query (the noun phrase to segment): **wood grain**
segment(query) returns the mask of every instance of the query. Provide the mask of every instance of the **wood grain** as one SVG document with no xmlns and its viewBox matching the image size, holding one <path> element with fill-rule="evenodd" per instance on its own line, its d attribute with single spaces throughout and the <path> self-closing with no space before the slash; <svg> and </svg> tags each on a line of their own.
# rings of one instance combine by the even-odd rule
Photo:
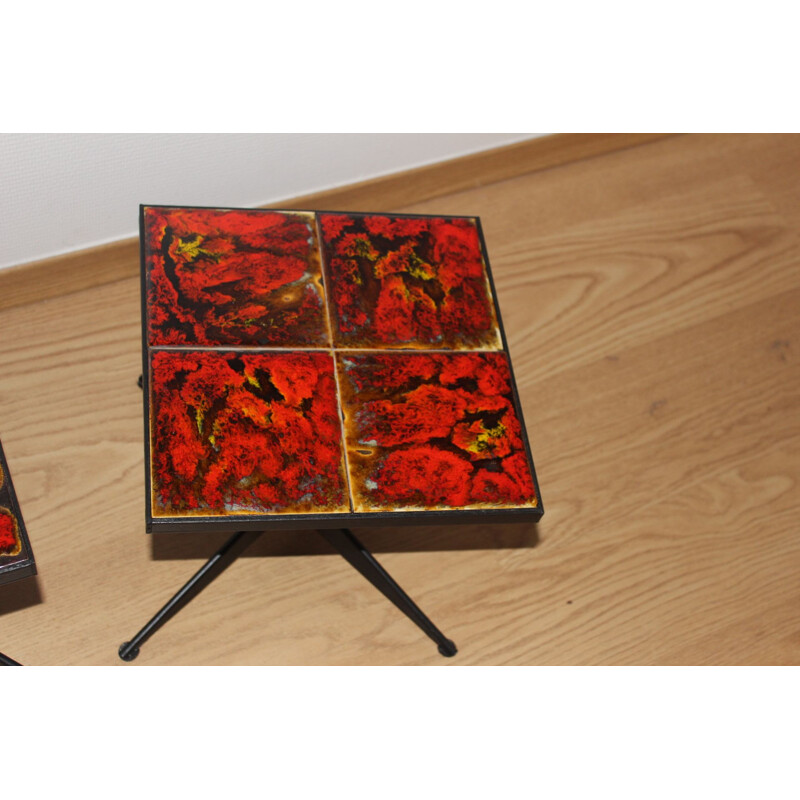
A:
<svg viewBox="0 0 800 800">
<path fill-rule="evenodd" d="M 433 197 L 425 180 L 408 179 L 405 211 L 478 215 L 482 218 L 547 514 L 539 525 L 365 530 L 357 532 L 394 576 L 459 646 L 458 657 L 445 662 L 416 628 L 310 531 L 266 536 L 142 648 L 137 664 L 800 664 L 800 539 L 796 534 L 800 497 L 800 375 L 797 355 L 800 327 L 800 138 L 789 136 L 690 136 L 669 139 L 513 177 L 470 165 L 448 193 Z M 144 534 L 138 282 L 127 278 L 0 311 L 0 331 L 6 346 L 0 357 L 0 431 L 38 563 L 39 579 L 0 587 L 0 650 L 30 664 L 120 664 L 115 652 L 226 537 Z M 382 189 L 377 189 L 358 203 L 379 208 Z"/>
<path fill-rule="evenodd" d="M 464 157 L 428 165 L 409 171 L 384 176 L 355 184 L 314 193 L 272 204 L 268 207 L 291 209 L 366 210 L 397 210 L 408 203 L 447 195 L 463 189 L 624 149 L 666 138 L 669 134 L 555 134 L 477 153 Z M 123 279 L 139 273 L 139 238 L 130 238 L 0 271 L 0 309 L 42 300 Z M 138 208 L 131 211 L 132 228 L 138 224 Z M 142 198 L 142 202 L 157 202 L 158 198 Z"/>
</svg>

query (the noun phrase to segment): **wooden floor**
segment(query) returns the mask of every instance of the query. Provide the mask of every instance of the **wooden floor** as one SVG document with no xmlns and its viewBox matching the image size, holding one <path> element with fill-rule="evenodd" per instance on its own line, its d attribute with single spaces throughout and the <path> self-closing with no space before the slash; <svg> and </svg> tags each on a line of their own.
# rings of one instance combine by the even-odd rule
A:
<svg viewBox="0 0 800 800">
<path fill-rule="evenodd" d="M 459 646 L 458 656 L 445 662 L 430 641 L 312 532 L 268 535 L 144 646 L 138 664 L 800 664 L 800 136 L 676 136 L 492 183 L 472 174 L 468 188 L 432 197 L 429 188 L 395 211 L 479 215 L 482 219 L 547 514 L 537 526 L 362 530 L 359 535 L 406 590 Z M 39 578 L 0 587 L 0 650 L 26 664 L 121 664 L 116 651 L 226 537 L 144 534 L 139 293 L 135 277 L 0 311 L 0 431 L 39 567 Z"/>
</svg>

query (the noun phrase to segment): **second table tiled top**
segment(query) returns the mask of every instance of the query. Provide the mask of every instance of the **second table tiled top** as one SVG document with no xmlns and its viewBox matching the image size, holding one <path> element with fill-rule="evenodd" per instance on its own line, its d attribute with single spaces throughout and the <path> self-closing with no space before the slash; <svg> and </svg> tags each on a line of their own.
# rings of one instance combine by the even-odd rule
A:
<svg viewBox="0 0 800 800">
<path fill-rule="evenodd" d="M 1 443 L 0 445 L 0 585 L 36 574 L 35 563 L 26 531 Z"/>
<path fill-rule="evenodd" d="M 149 438 L 149 521 L 298 514 L 325 515 L 415 511 L 526 509 L 541 512 L 508 356 L 505 350 L 477 218 L 157 207 L 142 208 L 143 291 Z"/>
</svg>

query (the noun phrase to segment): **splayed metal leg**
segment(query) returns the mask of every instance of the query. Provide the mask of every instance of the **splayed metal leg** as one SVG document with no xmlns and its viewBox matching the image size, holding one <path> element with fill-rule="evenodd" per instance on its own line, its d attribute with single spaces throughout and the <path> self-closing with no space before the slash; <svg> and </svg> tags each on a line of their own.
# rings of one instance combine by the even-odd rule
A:
<svg viewBox="0 0 800 800">
<path fill-rule="evenodd" d="M 320 535 L 328 541 L 344 558 L 437 644 L 440 654 L 446 657 L 453 657 L 458 651 L 453 641 L 447 638 L 421 610 L 355 536 L 347 529 L 331 531 L 319 531 Z"/>
<path fill-rule="evenodd" d="M 0 652 L 0 666 L 21 666 L 21 664 Z"/>
<path fill-rule="evenodd" d="M 452 658 L 457 652 L 456 645 L 439 630 L 355 536 L 347 529 L 328 531 L 318 531 L 348 562 L 427 635 L 435 642 L 441 655 Z M 239 532 L 229 539 L 223 546 L 154 616 L 132 639 L 123 643 L 118 650 L 121 660 L 132 661 L 138 656 L 141 647 L 151 636 L 184 607 L 230 565 L 260 536 L 262 532 Z"/>
<path fill-rule="evenodd" d="M 138 656 L 141 645 L 216 578 L 261 535 L 261 532 L 240 532 L 233 535 L 206 563 L 155 615 L 131 640 L 123 643 L 118 652 L 121 659 L 125 661 L 132 661 Z"/>
</svg>

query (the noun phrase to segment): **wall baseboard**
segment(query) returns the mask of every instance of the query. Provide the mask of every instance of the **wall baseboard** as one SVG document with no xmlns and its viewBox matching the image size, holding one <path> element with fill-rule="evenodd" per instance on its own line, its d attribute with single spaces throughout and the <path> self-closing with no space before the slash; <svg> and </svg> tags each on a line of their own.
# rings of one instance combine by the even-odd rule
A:
<svg viewBox="0 0 800 800">
<path fill-rule="evenodd" d="M 522 175 L 653 142 L 676 134 L 582 134 L 558 134 L 529 140 L 373 179 L 359 183 L 306 195 L 269 205 L 286 209 L 304 209 L 398 211 L 409 205 Z M 0 270 L 0 309 L 14 307 L 132 277 L 139 273 L 139 238 L 130 238 L 107 244 Z M 139 209 L 131 209 L 134 218 Z"/>
</svg>

